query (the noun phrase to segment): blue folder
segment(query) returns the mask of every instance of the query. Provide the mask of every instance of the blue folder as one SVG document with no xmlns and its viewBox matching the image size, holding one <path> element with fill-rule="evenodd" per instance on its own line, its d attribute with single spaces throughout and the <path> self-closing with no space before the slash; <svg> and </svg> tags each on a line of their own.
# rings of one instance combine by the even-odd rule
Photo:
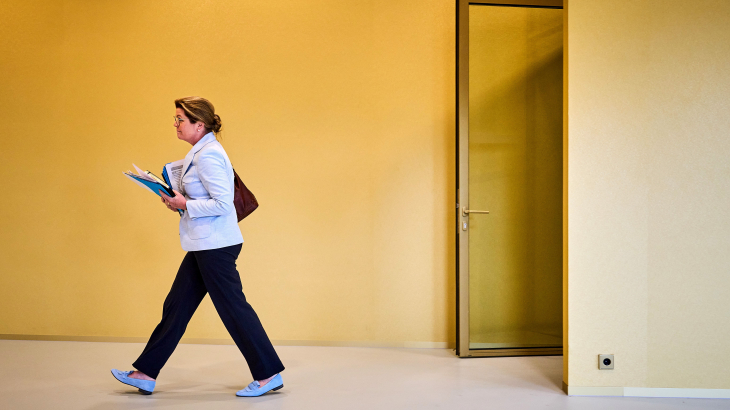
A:
<svg viewBox="0 0 730 410">
<path fill-rule="evenodd" d="M 165 182 L 168 186 L 172 187 L 172 185 L 169 178 L 166 166 L 163 166 L 162 175 L 162 177 Z M 184 213 L 184 211 L 180 209 L 178 209 L 178 211 L 181 217 Z M 170 188 L 170 192 L 172 189 L 173 188 Z M 175 195 L 170 195 L 173 196 Z"/>
<path fill-rule="evenodd" d="M 130 178 L 132 178 L 134 181 L 147 188 L 154 193 L 161 197 L 159 191 L 161 190 L 171 197 L 174 197 L 175 195 L 171 188 L 167 188 L 157 182 L 153 182 L 130 173 L 123 173 Z M 167 173 L 163 171 L 163 177 L 165 182 L 169 185 L 169 180 L 167 177 Z M 178 209 L 179 216 L 183 216 L 184 210 Z"/>
<path fill-rule="evenodd" d="M 161 190 L 171 197 L 175 195 L 170 188 L 166 188 L 157 182 L 153 182 L 142 178 L 132 174 L 125 174 L 133 178 L 137 181 L 144 185 L 160 197 L 159 191 Z"/>
</svg>

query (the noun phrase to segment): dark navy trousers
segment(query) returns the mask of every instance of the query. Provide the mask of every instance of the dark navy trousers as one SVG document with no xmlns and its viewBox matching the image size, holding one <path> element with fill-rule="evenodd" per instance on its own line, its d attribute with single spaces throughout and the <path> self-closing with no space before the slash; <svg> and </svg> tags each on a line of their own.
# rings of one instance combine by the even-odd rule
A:
<svg viewBox="0 0 730 410">
<path fill-rule="evenodd" d="M 236 266 L 236 260 L 242 248 L 242 244 L 217 249 L 188 252 L 182 262 L 171 289 L 164 302 L 162 319 L 153 332 L 143 352 L 133 364 L 134 368 L 153 378 L 157 378 L 160 371 L 171 355 L 182 337 L 189 322 L 204 296 L 209 293 L 212 301 L 225 326 L 247 362 L 254 380 L 262 380 L 281 372 L 284 368 L 259 319 L 242 292 L 242 284 Z"/>
</svg>

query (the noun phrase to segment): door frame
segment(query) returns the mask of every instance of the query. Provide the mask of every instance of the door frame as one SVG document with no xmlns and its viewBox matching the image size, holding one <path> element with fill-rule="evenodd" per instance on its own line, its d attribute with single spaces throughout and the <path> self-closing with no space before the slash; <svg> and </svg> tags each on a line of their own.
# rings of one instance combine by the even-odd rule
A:
<svg viewBox="0 0 730 410">
<path fill-rule="evenodd" d="M 469 5 L 482 5 L 563 9 L 563 0 L 498 0 L 493 2 L 487 1 L 456 0 L 456 51 L 456 157 L 456 247 L 457 251 L 456 268 L 456 351 L 457 357 L 485 357 L 562 355 L 563 348 L 517 348 L 469 349 L 469 256 L 468 251 L 469 229 L 463 230 L 462 223 L 468 223 L 468 213 L 465 217 L 461 209 L 469 209 L 468 198 L 469 142 L 468 138 L 469 76 Z"/>
</svg>

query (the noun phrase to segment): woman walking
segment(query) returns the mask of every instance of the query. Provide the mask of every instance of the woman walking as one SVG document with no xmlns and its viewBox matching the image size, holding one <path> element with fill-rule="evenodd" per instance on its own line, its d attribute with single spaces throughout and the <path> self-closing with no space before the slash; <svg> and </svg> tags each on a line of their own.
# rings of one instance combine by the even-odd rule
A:
<svg viewBox="0 0 730 410">
<path fill-rule="evenodd" d="M 153 332 L 143 352 L 133 364 L 136 371 L 120 371 L 113 368 L 112 373 L 120 382 L 136 387 L 144 394 L 152 394 L 159 373 L 181 339 L 188 323 L 204 296 L 208 293 L 222 321 L 246 360 L 254 380 L 244 389 L 237 392 L 238 396 L 257 396 L 284 387 L 280 373 L 284 368 L 257 315 L 245 299 L 239 274 L 236 269 L 236 260 L 241 250 L 243 241 L 233 203 L 234 191 L 233 167 L 225 151 L 216 138 L 221 128 L 221 120 L 208 100 L 200 97 L 186 97 L 175 101 L 176 113 L 174 122 L 178 138 L 191 144 L 192 148 L 185 158 L 180 186 L 182 193 L 176 191 L 173 198 L 162 193 L 161 201 L 172 211 L 185 210 L 178 226 L 182 247 L 186 252 L 170 291 L 164 302 L 162 319 Z"/>
</svg>

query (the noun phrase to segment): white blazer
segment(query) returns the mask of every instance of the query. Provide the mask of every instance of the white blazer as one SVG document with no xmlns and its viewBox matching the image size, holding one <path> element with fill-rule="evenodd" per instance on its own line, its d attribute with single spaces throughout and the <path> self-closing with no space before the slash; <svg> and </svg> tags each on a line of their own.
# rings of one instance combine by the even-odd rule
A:
<svg viewBox="0 0 730 410">
<path fill-rule="evenodd" d="M 184 172 L 181 180 L 182 194 L 187 198 L 186 209 L 180 221 L 179 229 L 182 248 L 186 251 L 196 251 L 221 248 L 242 243 L 243 239 L 238 224 L 236 211 L 233 204 L 234 190 L 234 178 L 232 165 L 225 151 L 211 131 L 198 141 L 186 156 L 183 165 Z"/>
</svg>

